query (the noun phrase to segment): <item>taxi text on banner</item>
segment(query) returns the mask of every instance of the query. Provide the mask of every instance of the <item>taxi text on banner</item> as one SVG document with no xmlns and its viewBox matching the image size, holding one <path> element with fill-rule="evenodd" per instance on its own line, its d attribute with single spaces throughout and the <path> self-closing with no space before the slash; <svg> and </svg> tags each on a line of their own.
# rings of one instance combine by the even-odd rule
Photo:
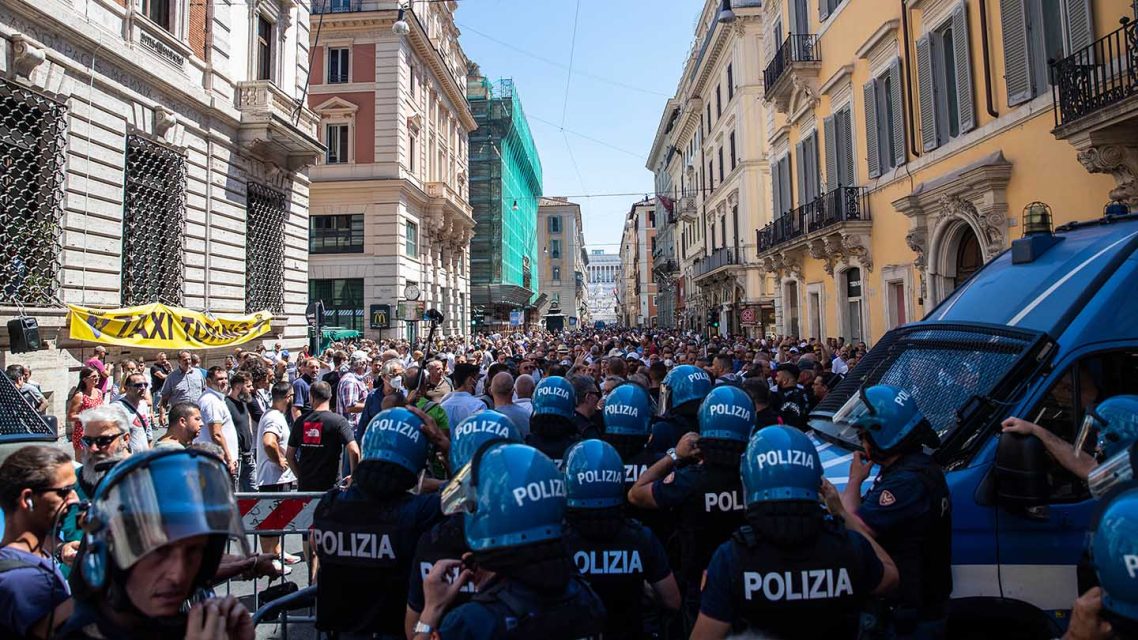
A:
<svg viewBox="0 0 1138 640">
<path fill-rule="evenodd" d="M 94 309 L 69 304 L 70 338 L 78 340 L 108 344 L 155 349 L 196 349 L 231 346 L 243 343 L 269 332 L 272 314 L 266 311 L 248 315 L 210 315 L 182 308 L 153 304 L 117 309 Z"/>
</svg>

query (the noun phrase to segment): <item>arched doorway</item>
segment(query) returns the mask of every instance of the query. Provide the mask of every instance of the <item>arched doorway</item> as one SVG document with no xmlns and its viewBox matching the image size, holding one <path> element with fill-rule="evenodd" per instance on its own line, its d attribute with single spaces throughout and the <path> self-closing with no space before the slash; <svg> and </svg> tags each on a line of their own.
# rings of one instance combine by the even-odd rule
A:
<svg viewBox="0 0 1138 640">
<path fill-rule="evenodd" d="M 978 238 L 970 226 L 965 226 L 962 231 L 958 243 L 955 259 L 955 274 L 953 280 L 954 289 L 959 287 L 983 265 L 983 255 Z"/>
</svg>

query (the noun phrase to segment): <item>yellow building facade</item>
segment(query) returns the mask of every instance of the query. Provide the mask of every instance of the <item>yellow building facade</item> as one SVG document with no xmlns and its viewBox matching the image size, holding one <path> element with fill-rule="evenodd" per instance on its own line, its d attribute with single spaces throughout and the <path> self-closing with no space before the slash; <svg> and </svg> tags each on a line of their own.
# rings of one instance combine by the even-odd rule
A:
<svg viewBox="0 0 1138 640">
<path fill-rule="evenodd" d="M 763 100 L 773 108 L 766 109 L 767 173 L 771 217 L 753 232 L 762 284 L 749 298 L 774 300 L 777 333 L 871 343 L 895 326 L 921 318 L 976 270 L 1022 235 L 1022 211 L 1030 202 L 1047 203 L 1055 224 L 1100 217 L 1116 186 L 1108 167 L 1096 166 L 1070 142 L 1056 138 L 1055 90 L 1049 81 L 1048 59 L 1060 60 L 1086 48 L 1118 27 L 1120 18 L 1133 14 L 1126 0 L 914 0 L 890 3 L 879 0 L 776 0 L 765 4 Z"/>
</svg>

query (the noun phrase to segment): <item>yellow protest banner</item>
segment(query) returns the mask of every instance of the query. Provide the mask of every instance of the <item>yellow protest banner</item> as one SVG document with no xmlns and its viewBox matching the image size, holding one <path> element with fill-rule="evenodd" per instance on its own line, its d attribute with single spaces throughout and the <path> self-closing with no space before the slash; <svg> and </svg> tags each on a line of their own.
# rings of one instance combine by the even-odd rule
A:
<svg viewBox="0 0 1138 640">
<path fill-rule="evenodd" d="M 155 303 L 141 306 L 108 310 L 69 305 L 70 338 L 78 340 L 124 346 L 131 346 L 150 349 L 197 349 L 223 347 L 241 344 L 263 335 L 269 331 L 272 314 L 266 311 L 248 315 L 208 315 L 195 311 Z"/>
</svg>

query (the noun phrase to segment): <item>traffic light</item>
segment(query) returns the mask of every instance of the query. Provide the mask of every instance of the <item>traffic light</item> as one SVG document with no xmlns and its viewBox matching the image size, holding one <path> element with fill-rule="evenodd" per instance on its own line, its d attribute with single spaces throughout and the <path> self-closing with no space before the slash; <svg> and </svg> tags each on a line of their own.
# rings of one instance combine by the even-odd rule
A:
<svg viewBox="0 0 1138 640">
<path fill-rule="evenodd" d="M 714 309 L 710 309 L 707 313 L 707 326 L 714 328 L 719 328 L 719 316 L 718 312 Z"/>
</svg>

